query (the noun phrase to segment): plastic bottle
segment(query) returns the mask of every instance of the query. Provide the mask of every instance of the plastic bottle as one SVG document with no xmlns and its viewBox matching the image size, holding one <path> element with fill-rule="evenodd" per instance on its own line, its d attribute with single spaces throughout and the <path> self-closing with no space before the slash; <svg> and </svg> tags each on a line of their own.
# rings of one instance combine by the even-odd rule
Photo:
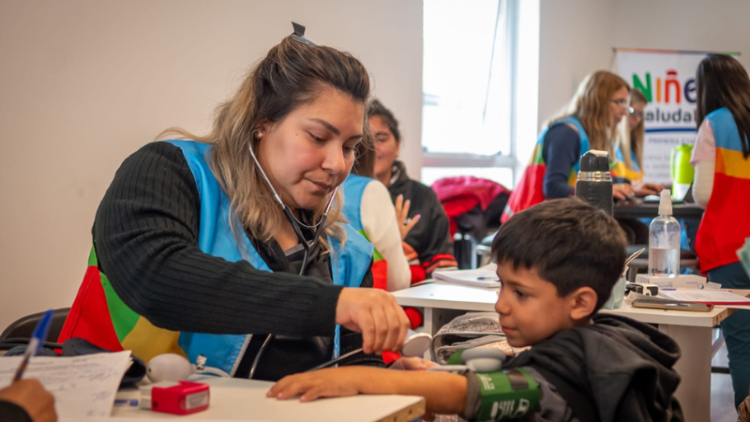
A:
<svg viewBox="0 0 750 422">
<path fill-rule="evenodd" d="M 655 218 L 650 225 L 649 256 L 649 261 L 648 265 L 649 275 L 656 276 L 675 277 L 679 275 L 680 265 L 680 240 L 681 230 L 679 222 L 672 215 L 672 207 L 671 196 L 668 190 L 661 190 L 659 209 L 659 217 Z"/>
<path fill-rule="evenodd" d="M 582 199 L 595 207 L 603 210 L 611 216 L 613 213 L 613 191 L 609 165 L 608 151 L 592 150 L 588 150 L 581 158 L 575 192 L 575 196 Z"/>
</svg>

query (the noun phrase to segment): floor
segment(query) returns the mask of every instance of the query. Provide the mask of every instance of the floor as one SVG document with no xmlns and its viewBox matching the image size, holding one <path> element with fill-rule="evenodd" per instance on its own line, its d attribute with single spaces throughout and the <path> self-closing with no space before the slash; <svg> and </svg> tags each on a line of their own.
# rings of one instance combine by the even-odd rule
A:
<svg viewBox="0 0 750 422">
<path fill-rule="evenodd" d="M 711 422 L 737 422 L 737 413 L 734 406 L 734 398 L 730 375 L 726 374 L 711 374 Z M 724 345 L 715 355 L 712 362 L 712 366 L 721 366 L 726 367 L 728 362 L 726 346 Z"/>
</svg>

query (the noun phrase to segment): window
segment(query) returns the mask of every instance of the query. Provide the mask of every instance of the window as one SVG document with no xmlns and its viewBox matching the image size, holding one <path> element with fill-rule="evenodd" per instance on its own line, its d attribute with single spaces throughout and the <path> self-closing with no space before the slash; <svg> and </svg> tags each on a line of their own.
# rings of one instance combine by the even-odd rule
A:
<svg viewBox="0 0 750 422">
<path fill-rule="evenodd" d="M 473 0 L 469 2 L 454 0 L 431 0 L 424 3 L 423 121 L 422 144 L 424 151 L 424 166 L 422 172 L 422 181 L 429 185 L 439 178 L 460 175 L 473 175 L 490 179 L 509 187 L 513 186 L 516 161 L 514 156 L 513 137 L 514 64 L 517 14 L 514 0 Z"/>
</svg>

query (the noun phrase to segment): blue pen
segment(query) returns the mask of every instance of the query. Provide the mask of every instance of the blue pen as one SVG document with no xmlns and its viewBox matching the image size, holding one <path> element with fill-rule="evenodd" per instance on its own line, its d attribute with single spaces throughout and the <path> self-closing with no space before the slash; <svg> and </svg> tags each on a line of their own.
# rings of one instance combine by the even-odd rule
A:
<svg viewBox="0 0 750 422">
<path fill-rule="evenodd" d="M 480 276 L 475 279 L 480 280 L 497 280 L 497 278 L 495 277 L 484 276 Z"/>
<path fill-rule="evenodd" d="M 114 404 L 116 406 L 129 406 L 136 407 L 140 404 L 138 399 L 115 399 Z"/>
<path fill-rule="evenodd" d="M 31 357 L 37 355 L 44 341 L 46 341 L 53 313 L 53 310 L 48 310 L 41 319 L 37 325 L 28 344 L 21 363 L 14 377 L 14 382 L 21 379 Z"/>
</svg>

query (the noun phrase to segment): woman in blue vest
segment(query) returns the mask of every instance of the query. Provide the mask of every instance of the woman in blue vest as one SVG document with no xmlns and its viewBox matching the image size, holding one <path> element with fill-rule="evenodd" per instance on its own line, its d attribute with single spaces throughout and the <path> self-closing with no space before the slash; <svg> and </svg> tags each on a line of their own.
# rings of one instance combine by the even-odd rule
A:
<svg viewBox="0 0 750 422">
<path fill-rule="evenodd" d="M 373 272 L 374 286 L 391 292 L 408 288 L 411 283 L 411 272 L 402 245 L 402 238 L 394 206 L 387 188 L 374 177 L 374 167 L 377 151 L 370 145 L 361 142 L 357 148 L 357 159 L 349 176 L 342 186 L 345 199 L 343 213 L 352 227 L 368 239 L 374 245 Z M 403 227 L 408 232 L 419 220 L 415 219 Z"/>
<path fill-rule="evenodd" d="M 629 88 L 627 82 L 620 77 L 608 71 L 598 71 L 589 75 L 581 82 L 576 93 L 561 115 L 551 120 L 545 129 L 541 132 L 530 163 L 527 167 L 518 185 L 510 197 L 501 221 L 507 221 L 512 215 L 547 199 L 564 198 L 573 195 L 581 155 L 591 149 L 609 151 L 612 158 L 614 133 L 616 127 L 627 112 Z M 613 187 L 613 197 L 623 199 L 633 194 L 632 188 L 627 183 L 615 183 Z"/>
<path fill-rule="evenodd" d="M 387 187 L 395 207 L 404 254 L 410 262 L 411 282 L 415 283 L 431 277 L 432 272 L 438 269 L 451 269 L 457 266 L 453 251 L 453 246 L 449 231 L 449 221 L 441 203 L 433 190 L 420 182 L 409 178 L 404 163 L 398 159 L 402 140 L 398 121 L 392 112 L 376 99 L 372 101 L 368 112 L 370 117 L 369 123 L 375 143 L 376 153 L 374 168 L 375 177 Z"/>
<path fill-rule="evenodd" d="M 84 333 L 94 343 L 131 349 L 136 356 L 149 357 L 168 351 L 184 354 L 193 363 L 199 360 L 232 376 L 271 380 L 306 370 L 362 346 L 366 355 L 353 356 L 347 363 L 382 365 L 381 352 L 398 349 L 405 339 L 409 323 L 402 309 L 388 293 L 371 287 L 372 246 L 343 221 L 338 187 L 349 174 L 359 142 L 368 142 L 366 106 L 370 93 L 369 76 L 363 65 L 351 55 L 311 43 L 304 35 L 304 28 L 295 26 L 295 33 L 274 47 L 250 72 L 235 94 L 218 108 L 211 133 L 200 137 L 173 127 L 160 135 L 160 139 L 190 139 L 149 143 L 124 161 L 101 203 L 93 227 L 94 250 L 89 264 L 94 265 L 100 285 L 86 278 L 63 331 L 72 337 Z"/>
</svg>

